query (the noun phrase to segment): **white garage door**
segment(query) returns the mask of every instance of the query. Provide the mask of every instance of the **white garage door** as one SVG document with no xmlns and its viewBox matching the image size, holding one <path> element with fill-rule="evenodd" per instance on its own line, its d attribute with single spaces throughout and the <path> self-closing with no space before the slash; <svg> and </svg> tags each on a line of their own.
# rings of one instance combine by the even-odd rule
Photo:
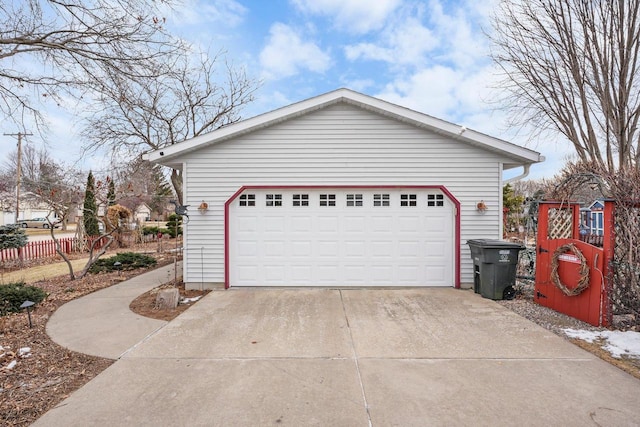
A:
<svg viewBox="0 0 640 427">
<path fill-rule="evenodd" d="M 342 189 L 271 189 L 267 190 L 245 189 L 229 206 L 228 250 L 229 286 L 453 286 L 455 265 L 454 246 L 455 207 L 440 189 Z"/>
</svg>

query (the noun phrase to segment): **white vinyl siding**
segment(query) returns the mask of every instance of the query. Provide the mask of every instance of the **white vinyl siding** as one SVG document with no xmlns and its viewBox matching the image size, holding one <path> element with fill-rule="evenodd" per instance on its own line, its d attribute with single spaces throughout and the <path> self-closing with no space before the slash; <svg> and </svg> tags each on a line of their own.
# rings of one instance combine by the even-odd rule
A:
<svg viewBox="0 0 640 427">
<path fill-rule="evenodd" d="M 180 160 L 184 162 L 185 205 L 198 206 L 204 199 L 209 205 L 209 210 L 203 214 L 191 208 L 186 241 L 184 281 L 195 286 L 199 283 L 223 283 L 224 277 L 224 204 L 241 186 L 281 186 L 304 185 L 339 186 L 380 185 L 443 185 L 461 202 L 461 283 L 472 283 L 472 264 L 466 243 L 468 239 L 500 237 L 501 164 L 508 159 L 481 148 L 343 103 L 341 103 L 184 155 Z M 487 211 L 478 213 L 475 206 L 481 199 L 488 205 Z"/>
</svg>

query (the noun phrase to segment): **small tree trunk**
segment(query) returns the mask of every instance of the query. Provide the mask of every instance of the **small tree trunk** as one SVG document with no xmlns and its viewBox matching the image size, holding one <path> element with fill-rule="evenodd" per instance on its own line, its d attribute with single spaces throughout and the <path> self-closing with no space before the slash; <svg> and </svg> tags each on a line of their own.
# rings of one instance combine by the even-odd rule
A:
<svg viewBox="0 0 640 427">
<path fill-rule="evenodd" d="M 172 168 L 171 177 L 171 182 L 174 190 L 176 194 L 178 204 L 181 205 L 183 204 L 183 199 L 182 186 L 183 182 L 182 175 L 181 171 Z"/>
<path fill-rule="evenodd" d="M 169 288 L 160 290 L 156 297 L 155 308 L 158 309 L 173 309 L 177 307 L 179 300 L 180 296 L 178 288 Z"/>
<path fill-rule="evenodd" d="M 78 277 L 79 278 L 83 278 L 88 272 L 91 267 L 107 250 L 111 244 L 114 240 L 113 236 L 110 233 L 106 235 L 102 235 L 96 240 L 94 240 L 91 246 L 89 259 L 87 263 Z M 108 241 L 100 250 L 94 258 L 93 253 L 94 248 L 98 241 L 100 241 L 104 237 L 108 237 Z"/>
</svg>

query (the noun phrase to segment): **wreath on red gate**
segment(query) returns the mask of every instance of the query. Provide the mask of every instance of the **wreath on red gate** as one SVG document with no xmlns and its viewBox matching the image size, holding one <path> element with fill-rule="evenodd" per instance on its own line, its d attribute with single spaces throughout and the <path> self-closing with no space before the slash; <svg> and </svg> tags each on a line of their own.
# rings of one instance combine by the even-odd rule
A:
<svg viewBox="0 0 640 427">
<path fill-rule="evenodd" d="M 590 283 L 590 271 L 586 259 L 580 250 L 573 244 L 569 243 L 561 246 L 556 249 L 553 255 L 551 263 L 551 279 L 557 288 L 561 290 L 566 296 L 574 296 L 578 295 L 588 288 Z M 567 252 L 568 250 L 575 255 L 581 261 L 580 270 L 580 278 L 576 287 L 572 289 L 570 289 L 560 281 L 558 270 L 558 263 L 560 256 Z"/>
</svg>

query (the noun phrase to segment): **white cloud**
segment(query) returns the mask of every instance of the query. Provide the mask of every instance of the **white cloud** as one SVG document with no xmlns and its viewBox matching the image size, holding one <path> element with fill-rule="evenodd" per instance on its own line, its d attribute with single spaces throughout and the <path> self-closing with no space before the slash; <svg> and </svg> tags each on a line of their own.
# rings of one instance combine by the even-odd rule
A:
<svg viewBox="0 0 640 427">
<path fill-rule="evenodd" d="M 481 15 L 488 12 L 480 6 L 474 6 L 468 5 L 464 8 L 458 7 L 448 12 L 445 11 L 441 0 L 431 0 L 428 11 L 430 26 L 438 40 L 440 48 L 441 59 L 447 60 L 456 66 L 463 67 L 470 67 L 480 58 L 487 58 L 489 48 L 487 39 L 481 33 L 481 25 L 486 24 L 488 17 Z"/>
<path fill-rule="evenodd" d="M 388 84 L 378 96 L 382 98 L 448 121 L 466 126 L 472 129 L 497 137 L 508 139 L 515 137 L 516 133 L 507 129 L 507 113 L 491 102 L 495 94 L 493 88 L 496 80 L 495 67 L 491 64 L 475 68 L 465 69 L 442 65 L 437 65 L 427 68 L 423 68 L 406 77 L 399 76 Z M 520 137 L 520 142 L 526 142 Z"/>
<path fill-rule="evenodd" d="M 371 39 L 350 44 L 344 47 L 345 56 L 349 61 L 370 60 L 385 62 L 392 71 L 406 73 L 406 66 L 421 67 L 439 63 L 455 68 L 468 68 L 476 66 L 478 62 L 488 63 L 488 42 L 481 32 L 481 26 L 487 23 L 487 10 L 473 4 L 443 4 L 441 0 L 431 0 L 428 4 L 413 2 L 407 2 L 395 10 L 387 20 L 383 30 L 378 33 Z"/>
<path fill-rule="evenodd" d="M 183 0 L 180 10 L 175 11 L 172 24 L 178 27 L 185 27 L 187 28 L 202 24 L 216 24 L 218 25 L 223 24 L 227 27 L 234 27 L 240 24 L 243 20 L 248 11 L 246 7 L 234 0 Z"/>
<path fill-rule="evenodd" d="M 480 34 L 479 23 L 485 23 L 487 10 L 476 6 L 472 2 L 461 4 L 444 3 L 440 0 L 431 0 L 427 5 L 408 2 L 399 10 L 375 40 L 345 47 L 345 57 L 355 63 L 358 59 L 386 61 L 391 78 L 379 95 L 386 99 L 453 122 L 466 122 L 465 118 L 483 115 L 494 107 L 489 102 L 496 77 L 488 55 L 488 44 Z M 484 132 L 494 132 L 505 123 L 499 119 L 499 125 L 492 121 L 490 129 L 477 129 Z"/>
<path fill-rule="evenodd" d="M 291 0 L 291 3 L 304 12 L 316 15 L 327 16 L 333 20 L 336 27 L 352 33 L 365 33 L 383 27 L 390 14 L 401 5 L 402 0 Z"/>
<path fill-rule="evenodd" d="M 405 65 L 409 65 L 422 63 L 425 54 L 438 46 L 438 40 L 433 36 L 432 32 L 421 24 L 420 20 L 414 17 L 410 17 L 402 22 L 388 27 L 383 31 L 377 43 L 361 43 L 354 45 L 345 46 L 345 54 L 348 60 L 354 61 L 359 59 L 384 61 L 392 64 Z"/>
<path fill-rule="evenodd" d="M 286 94 L 279 90 L 268 87 L 262 87 L 256 93 L 256 100 L 247 107 L 246 111 L 247 115 L 244 118 L 252 117 L 289 105 L 300 100 L 298 99 L 292 99 Z"/>
<path fill-rule="evenodd" d="M 375 87 L 376 83 L 375 80 L 368 78 L 370 79 L 354 79 L 352 80 L 348 79 L 344 79 L 343 82 L 344 87 L 360 92 L 364 92 L 370 88 Z"/>
<path fill-rule="evenodd" d="M 388 85 L 383 92 L 377 95 L 386 100 L 447 120 L 451 120 L 452 113 L 459 110 L 459 103 L 455 93 L 456 86 L 463 78 L 462 74 L 454 69 L 439 65 L 424 69 L 414 74 L 407 79 L 398 79 Z"/>
<path fill-rule="evenodd" d="M 349 45 L 345 47 L 345 54 L 348 60 L 353 61 L 361 59 L 370 60 L 377 60 L 391 62 L 393 58 L 393 50 L 389 48 L 380 46 L 373 43 L 360 43 L 356 45 Z"/>
<path fill-rule="evenodd" d="M 296 74 L 303 70 L 306 70 L 318 73 L 322 73 L 330 67 L 331 63 L 331 57 L 313 42 L 303 40 L 301 36 L 290 27 L 281 23 L 276 23 L 271 26 L 269 39 L 267 44 L 260 53 L 260 63 L 264 70 L 266 78 L 278 79 L 291 76 Z"/>
</svg>

